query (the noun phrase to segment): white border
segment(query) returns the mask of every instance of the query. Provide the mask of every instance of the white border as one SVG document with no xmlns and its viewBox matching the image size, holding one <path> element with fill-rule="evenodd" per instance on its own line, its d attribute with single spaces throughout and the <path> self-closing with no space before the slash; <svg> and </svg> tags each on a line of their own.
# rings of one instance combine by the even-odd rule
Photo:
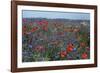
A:
<svg viewBox="0 0 100 73">
<path fill-rule="evenodd" d="M 18 68 L 33 67 L 38 67 L 49 66 L 53 66 L 68 65 L 74 65 L 78 64 L 76 65 L 81 64 L 93 64 L 94 62 L 94 10 L 90 9 L 83 9 L 69 8 L 63 8 L 51 7 L 47 7 L 33 6 L 28 6 L 18 5 L 17 9 L 18 9 L 17 15 L 18 14 L 17 16 L 18 20 L 18 24 L 17 22 L 18 28 L 17 29 L 18 33 L 17 40 L 18 38 L 17 42 L 18 46 L 17 51 L 17 66 Z M 72 60 L 68 61 L 70 60 L 66 61 L 52 61 L 48 62 L 50 61 L 42 62 L 34 62 L 22 63 L 22 10 L 36 10 L 51 11 L 57 11 L 72 12 L 80 12 L 84 13 L 82 12 L 86 13 L 90 13 L 90 46 L 91 44 L 90 49 L 91 49 L 90 52 L 90 59 L 88 60 Z"/>
</svg>

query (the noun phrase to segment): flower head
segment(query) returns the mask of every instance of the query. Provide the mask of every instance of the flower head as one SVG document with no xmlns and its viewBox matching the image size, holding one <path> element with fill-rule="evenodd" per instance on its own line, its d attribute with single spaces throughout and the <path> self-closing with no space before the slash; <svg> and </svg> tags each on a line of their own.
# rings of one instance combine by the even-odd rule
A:
<svg viewBox="0 0 100 73">
<path fill-rule="evenodd" d="M 88 56 L 87 53 L 83 53 L 81 57 L 83 58 L 81 59 L 87 59 Z"/>
<path fill-rule="evenodd" d="M 31 31 L 32 32 L 36 32 L 34 31 L 38 30 L 38 27 L 33 27 Z"/>
<path fill-rule="evenodd" d="M 67 54 L 67 52 L 65 51 L 61 51 L 60 54 L 61 58 L 64 58 Z"/>
<path fill-rule="evenodd" d="M 28 28 L 24 25 L 23 28 L 24 31 Z"/>
<path fill-rule="evenodd" d="M 47 25 L 49 23 L 45 20 L 42 20 L 41 23 Z"/>
<path fill-rule="evenodd" d="M 44 46 L 40 45 L 39 45 L 35 47 L 35 51 L 40 52 L 44 51 L 45 50 Z"/>
<path fill-rule="evenodd" d="M 71 43 L 69 43 L 66 48 L 67 53 L 68 52 L 72 52 L 74 48 L 73 44 Z"/>
<path fill-rule="evenodd" d="M 34 23 L 35 22 L 30 22 L 29 26 L 30 25 L 31 27 Z"/>
<path fill-rule="evenodd" d="M 42 28 L 44 31 L 48 31 L 48 27 L 47 26 L 43 26 Z"/>
</svg>

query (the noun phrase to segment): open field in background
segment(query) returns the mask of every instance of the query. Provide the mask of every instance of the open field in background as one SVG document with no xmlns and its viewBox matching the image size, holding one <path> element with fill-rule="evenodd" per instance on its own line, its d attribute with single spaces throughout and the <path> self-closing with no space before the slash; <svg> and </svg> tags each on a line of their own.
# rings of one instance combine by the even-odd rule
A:
<svg viewBox="0 0 100 73">
<path fill-rule="evenodd" d="M 48 61 L 65 60 L 72 60 L 89 59 L 90 57 L 90 25 L 89 20 L 79 20 L 63 19 L 54 19 L 38 18 L 23 18 L 22 21 L 23 25 L 22 23 L 22 58 L 23 62 L 27 62 L 42 61 Z"/>
</svg>

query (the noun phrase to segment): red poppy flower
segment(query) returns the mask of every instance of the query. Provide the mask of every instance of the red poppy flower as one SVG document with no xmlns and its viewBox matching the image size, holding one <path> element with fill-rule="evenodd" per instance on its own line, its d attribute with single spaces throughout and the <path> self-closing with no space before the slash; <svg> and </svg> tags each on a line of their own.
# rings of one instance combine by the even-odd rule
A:
<svg viewBox="0 0 100 73">
<path fill-rule="evenodd" d="M 73 47 L 73 44 L 71 43 L 68 44 L 69 47 Z"/>
<path fill-rule="evenodd" d="M 41 22 L 36 20 L 35 23 L 39 25 L 41 25 Z"/>
<path fill-rule="evenodd" d="M 73 50 L 73 48 L 72 47 L 68 47 L 67 50 L 67 52 L 72 52 Z"/>
<path fill-rule="evenodd" d="M 48 31 L 48 27 L 47 26 L 43 26 L 42 28 L 44 31 Z"/>
<path fill-rule="evenodd" d="M 87 59 L 88 56 L 87 53 L 83 53 L 81 57 L 83 58 L 81 59 Z"/>
<path fill-rule="evenodd" d="M 35 47 L 35 51 L 40 52 L 45 51 L 45 50 L 44 46 L 40 45 L 39 45 Z M 34 48 L 33 49 L 34 51 Z"/>
<path fill-rule="evenodd" d="M 44 25 L 43 24 L 41 21 L 37 23 L 40 25 Z"/>
<path fill-rule="evenodd" d="M 27 27 L 25 26 L 23 26 L 23 30 L 26 31 Z"/>
<path fill-rule="evenodd" d="M 61 51 L 60 54 L 60 55 L 63 59 L 67 54 L 67 52 L 65 51 Z"/>
<path fill-rule="evenodd" d="M 34 23 L 35 22 L 30 22 L 29 26 L 30 25 L 31 27 Z"/>
<path fill-rule="evenodd" d="M 42 20 L 41 22 L 42 24 L 46 24 L 47 26 L 48 22 L 46 20 Z"/>
<path fill-rule="evenodd" d="M 37 24 L 41 26 L 43 23 L 40 21 L 35 21 Z"/>
<path fill-rule="evenodd" d="M 66 56 L 62 54 L 61 53 L 61 57 L 64 58 Z"/>
<path fill-rule="evenodd" d="M 35 28 L 32 28 L 31 32 L 36 32 L 34 31 L 38 30 L 38 27 L 33 27 Z"/>
<path fill-rule="evenodd" d="M 24 29 L 26 29 L 26 26 L 23 26 Z"/>
<path fill-rule="evenodd" d="M 66 48 L 67 53 L 68 52 L 72 52 L 74 48 L 73 44 L 71 43 L 70 42 Z"/>
</svg>

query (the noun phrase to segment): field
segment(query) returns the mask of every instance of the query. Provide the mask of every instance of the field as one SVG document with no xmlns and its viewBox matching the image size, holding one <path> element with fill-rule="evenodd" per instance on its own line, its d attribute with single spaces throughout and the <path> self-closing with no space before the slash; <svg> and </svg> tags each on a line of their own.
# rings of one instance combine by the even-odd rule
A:
<svg viewBox="0 0 100 73">
<path fill-rule="evenodd" d="M 89 59 L 90 57 L 90 25 L 89 20 L 79 20 L 63 19 L 55 19 L 39 18 L 23 18 L 22 21 L 22 61 L 25 62 L 29 62 L 46 61 L 50 61 L 67 60 L 72 60 Z"/>
</svg>

